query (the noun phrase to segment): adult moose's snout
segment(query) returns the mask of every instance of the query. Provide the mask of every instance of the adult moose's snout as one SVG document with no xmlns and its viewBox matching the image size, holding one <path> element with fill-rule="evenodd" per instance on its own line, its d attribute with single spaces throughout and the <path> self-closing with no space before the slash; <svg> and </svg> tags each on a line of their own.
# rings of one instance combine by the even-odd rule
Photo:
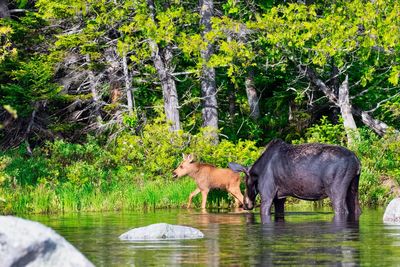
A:
<svg viewBox="0 0 400 267">
<path fill-rule="evenodd" d="M 254 204 L 246 195 L 244 198 L 243 208 L 246 210 L 252 210 L 254 208 Z"/>
</svg>

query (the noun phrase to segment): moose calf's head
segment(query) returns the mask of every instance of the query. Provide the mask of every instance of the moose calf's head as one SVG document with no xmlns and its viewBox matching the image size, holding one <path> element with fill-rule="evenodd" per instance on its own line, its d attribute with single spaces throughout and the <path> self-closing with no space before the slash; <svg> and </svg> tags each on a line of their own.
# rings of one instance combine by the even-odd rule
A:
<svg viewBox="0 0 400 267">
<path fill-rule="evenodd" d="M 173 176 L 174 178 L 178 178 L 188 174 L 194 171 L 196 171 L 196 166 L 194 163 L 195 159 L 193 155 L 191 154 L 190 154 L 186 156 L 183 153 L 183 160 L 179 165 L 173 172 Z"/>
<path fill-rule="evenodd" d="M 258 193 L 257 188 L 257 176 L 253 173 L 251 173 L 251 167 L 245 167 L 239 164 L 232 162 L 228 164 L 229 168 L 235 172 L 241 172 L 245 173 L 245 185 L 246 187 L 244 197 L 244 207 L 242 207 L 246 210 L 250 210 L 254 208 L 255 204 L 255 200 Z"/>
</svg>

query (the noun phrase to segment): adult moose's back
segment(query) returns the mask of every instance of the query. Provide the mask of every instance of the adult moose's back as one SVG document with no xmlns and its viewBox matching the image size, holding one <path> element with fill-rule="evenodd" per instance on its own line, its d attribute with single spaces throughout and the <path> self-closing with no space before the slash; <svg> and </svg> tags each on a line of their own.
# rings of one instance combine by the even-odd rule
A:
<svg viewBox="0 0 400 267">
<path fill-rule="evenodd" d="M 290 196 L 306 200 L 318 200 L 329 197 L 332 203 L 336 219 L 353 218 L 357 219 L 361 212 L 358 199 L 358 186 L 361 167 L 360 162 L 354 153 L 343 147 L 339 146 L 315 143 L 298 145 L 290 145 L 278 139 L 270 142 L 262 155 L 251 167 L 245 167 L 236 163 L 230 163 L 228 167 L 237 172 L 244 172 L 246 177 L 246 190 L 244 198 L 244 209 L 253 209 L 256 196 L 260 193 L 261 201 L 261 210 L 262 222 L 270 221 L 270 209 L 273 202 L 275 207 L 275 216 L 283 216 L 285 198 Z"/>
</svg>

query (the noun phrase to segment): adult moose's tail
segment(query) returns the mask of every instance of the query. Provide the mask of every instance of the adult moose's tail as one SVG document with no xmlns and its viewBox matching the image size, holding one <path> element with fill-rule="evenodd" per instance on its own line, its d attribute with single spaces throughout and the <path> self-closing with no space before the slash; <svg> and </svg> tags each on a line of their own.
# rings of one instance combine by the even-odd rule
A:
<svg viewBox="0 0 400 267">
<path fill-rule="evenodd" d="M 350 216 L 356 220 L 357 220 L 361 213 L 361 209 L 359 204 L 358 193 L 358 187 L 359 183 L 360 173 L 358 173 L 352 180 L 349 187 L 348 188 L 346 198 L 346 202 L 349 213 Z"/>
</svg>

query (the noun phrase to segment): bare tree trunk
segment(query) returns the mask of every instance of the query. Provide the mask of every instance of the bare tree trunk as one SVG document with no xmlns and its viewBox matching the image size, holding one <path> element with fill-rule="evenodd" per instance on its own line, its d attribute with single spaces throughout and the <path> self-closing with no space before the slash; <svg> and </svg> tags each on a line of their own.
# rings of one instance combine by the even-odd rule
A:
<svg viewBox="0 0 400 267">
<path fill-rule="evenodd" d="M 229 86 L 228 93 L 229 109 L 229 113 L 231 121 L 233 121 L 235 116 L 236 110 L 236 106 L 235 104 L 236 98 L 235 94 L 236 90 L 235 86 L 231 84 L 231 86 Z"/>
<path fill-rule="evenodd" d="M 93 113 L 96 119 L 95 124 L 95 128 L 98 128 L 98 124 L 102 122 L 102 118 L 100 112 L 100 97 L 97 91 L 97 81 L 95 76 L 93 72 L 90 68 L 91 60 L 89 55 L 87 53 L 86 58 L 86 62 L 88 63 L 89 69 L 88 68 L 89 87 L 92 95 L 93 107 Z"/>
<path fill-rule="evenodd" d="M 254 72 L 253 70 L 249 70 L 247 76 L 245 80 L 245 85 L 248 101 L 250 108 L 250 117 L 255 120 L 259 119 L 260 115 L 259 106 L 259 100 L 257 96 L 257 94 L 254 83 Z"/>
<path fill-rule="evenodd" d="M 360 117 L 362 122 L 369 127 L 375 132 L 379 135 L 382 136 L 386 134 L 389 127 L 386 123 L 375 119 L 370 115 L 367 112 L 363 111 L 357 107 L 353 106 L 352 105 L 351 110 L 353 114 Z M 315 72 L 311 68 L 299 66 L 300 67 L 300 71 L 304 72 L 307 77 L 317 88 L 323 92 L 330 102 L 338 106 L 339 106 L 337 97 L 334 93 L 322 80 L 318 78 Z"/>
<path fill-rule="evenodd" d="M 218 125 L 217 94 L 215 78 L 215 69 L 207 65 L 213 52 L 212 44 L 207 44 L 207 48 L 201 51 L 201 57 L 203 61 L 202 71 L 201 76 L 201 89 L 203 101 L 203 107 L 202 111 L 203 125 L 205 127 L 211 127 L 213 132 L 209 133 L 216 144 L 218 141 Z M 202 0 L 200 3 L 200 14 L 201 18 L 200 23 L 204 29 L 202 33 L 204 39 L 206 34 L 211 31 L 211 19 L 213 15 L 213 0 Z"/>
<path fill-rule="evenodd" d="M 178 96 L 175 81 L 171 75 L 172 71 L 170 65 L 173 55 L 170 47 L 168 46 L 162 49 L 158 45 L 154 40 L 150 39 L 149 43 L 152 53 L 152 57 L 154 65 L 157 71 L 158 76 L 161 83 L 162 90 L 163 94 L 164 104 L 164 108 L 167 122 L 171 123 L 170 130 L 175 131 L 181 129 L 179 113 L 178 107 Z M 155 8 L 153 0 L 147 0 L 148 6 L 150 11 L 150 15 L 151 19 L 155 22 Z"/>
<path fill-rule="evenodd" d="M 10 16 L 10 12 L 8 6 L 8 1 L 6 0 L 0 0 L 0 18 L 9 18 Z"/>
<path fill-rule="evenodd" d="M 338 98 L 339 94 L 339 89 L 340 85 L 339 76 L 339 70 L 334 63 L 332 58 L 332 61 L 331 66 L 332 64 L 331 79 L 330 84 L 328 84 L 332 89 L 334 93 Z M 333 116 L 333 121 L 336 123 L 338 123 L 338 121 L 340 109 L 336 107 L 334 107 L 332 108 Z"/>
<path fill-rule="evenodd" d="M 167 122 L 171 123 L 170 130 L 175 131 L 181 129 L 180 122 L 179 112 L 178 107 L 178 96 L 175 81 L 170 73 L 171 73 L 167 66 L 168 66 L 168 58 L 169 60 L 173 57 L 169 47 L 162 50 L 163 57 L 160 54 L 159 48 L 157 44 L 152 40 L 150 40 L 150 46 L 152 50 L 152 54 L 154 65 L 157 71 L 161 84 L 163 94 L 164 106 Z M 163 61 L 164 58 L 166 62 Z"/>
<path fill-rule="evenodd" d="M 347 74 L 345 79 L 339 88 L 338 97 L 338 105 L 340 108 L 341 115 L 343 119 L 343 122 L 347 137 L 348 141 L 348 143 L 350 146 L 354 144 L 355 139 L 359 140 L 360 137 L 357 128 L 356 124 L 353 117 L 352 110 L 352 106 L 349 99 L 348 75 Z"/>
<path fill-rule="evenodd" d="M 386 134 L 389 128 L 389 126 L 385 123 L 376 119 L 375 119 L 370 115 L 367 112 L 363 111 L 357 107 L 353 106 L 352 109 L 352 113 L 360 117 L 362 122 L 370 128 L 379 135 L 382 136 Z M 398 132 L 397 129 L 396 132 Z"/>
<path fill-rule="evenodd" d="M 132 81 L 131 77 L 129 74 L 128 66 L 127 63 L 126 54 L 124 53 L 122 57 L 123 70 L 124 76 L 126 93 L 128 109 L 129 113 L 132 114 L 134 109 L 136 110 L 136 106 L 134 97 L 132 91 L 132 86 L 131 88 Z"/>
</svg>

